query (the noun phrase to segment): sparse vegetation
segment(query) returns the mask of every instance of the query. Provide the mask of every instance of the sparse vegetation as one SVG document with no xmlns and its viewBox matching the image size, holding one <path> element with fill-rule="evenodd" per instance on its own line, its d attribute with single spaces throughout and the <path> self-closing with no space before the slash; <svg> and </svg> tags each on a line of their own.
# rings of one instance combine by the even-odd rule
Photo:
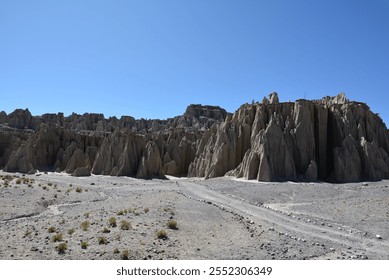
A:
<svg viewBox="0 0 389 280">
<path fill-rule="evenodd" d="M 24 235 L 24 237 L 29 237 L 30 239 L 32 232 L 30 229 L 27 229 Z"/>
<path fill-rule="evenodd" d="M 82 241 L 81 244 L 81 248 L 83 249 L 87 249 L 88 245 L 89 245 L 88 242 L 84 241 Z"/>
<path fill-rule="evenodd" d="M 48 186 L 52 186 L 52 183 L 50 182 L 49 181 Z"/>
<path fill-rule="evenodd" d="M 77 187 L 76 190 L 77 193 L 81 193 L 82 192 L 82 188 L 81 187 Z"/>
<path fill-rule="evenodd" d="M 124 260 L 128 260 L 129 258 L 129 252 L 127 249 L 123 251 L 121 255 L 121 259 Z"/>
<path fill-rule="evenodd" d="M 99 237 L 98 240 L 98 244 L 103 245 L 108 244 L 108 240 L 104 237 Z"/>
<path fill-rule="evenodd" d="M 120 252 L 118 248 L 115 248 L 113 252 L 115 254 L 119 254 Z"/>
<path fill-rule="evenodd" d="M 144 213 L 148 213 L 149 212 L 149 208 L 144 208 Z"/>
<path fill-rule="evenodd" d="M 89 218 L 90 214 L 91 213 L 87 212 L 85 214 L 84 212 L 84 217 L 87 218 Z"/>
<path fill-rule="evenodd" d="M 167 224 L 168 228 L 176 230 L 177 229 L 179 228 L 177 228 L 177 224 L 176 220 L 170 220 Z"/>
<path fill-rule="evenodd" d="M 128 230 L 132 227 L 131 226 L 130 222 L 126 220 L 122 220 L 120 224 L 120 228 L 123 230 Z"/>
<path fill-rule="evenodd" d="M 75 229 L 73 228 L 70 229 L 66 232 L 70 235 L 74 234 L 75 233 Z"/>
<path fill-rule="evenodd" d="M 22 182 L 22 180 L 20 178 L 16 180 L 16 184 L 21 184 Z"/>
<path fill-rule="evenodd" d="M 60 233 L 56 234 L 54 237 L 53 235 L 52 241 L 55 242 L 59 242 L 63 240 L 63 235 Z"/>
<path fill-rule="evenodd" d="M 117 212 L 117 215 L 124 215 L 124 211 L 121 210 Z"/>
<path fill-rule="evenodd" d="M 59 254 L 64 254 L 68 248 L 68 247 L 67 243 L 61 243 L 56 247 L 56 251 L 57 250 Z"/>
<path fill-rule="evenodd" d="M 108 224 L 112 227 L 116 227 L 117 226 L 117 222 L 115 217 L 111 217 L 108 222 L 110 223 Z"/>
<path fill-rule="evenodd" d="M 54 233 L 56 230 L 57 229 L 53 226 L 52 226 L 48 228 L 48 232 L 50 233 Z"/>
<path fill-rule="evenodd" d="M 82 230 L 87 231 L 88 231 L 90 226 L 90 222 L 89 221 L 85 221 L 81 223 L 81 226 Z"/>
<path fill-rule="evenodd" d="M 158 239 L 167 239 L 168 237 L 167 232 L 164 230 L 159 230 L 156 234 Z"/>
<path fill-rule="evenodd" d="M 104 233 L 110 233 L 111 231 L 106 227 L 104 227 L 102 231 Z"/>
</svg>

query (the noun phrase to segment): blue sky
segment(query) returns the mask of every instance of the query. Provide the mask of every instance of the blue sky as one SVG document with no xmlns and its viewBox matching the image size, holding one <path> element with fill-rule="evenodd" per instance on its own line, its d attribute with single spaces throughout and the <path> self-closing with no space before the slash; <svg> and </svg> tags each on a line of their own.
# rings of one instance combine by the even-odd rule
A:
<svg viewBox="0 0 389 280">
<path fill-rule="evenodd" d="M 67 115 L 72 113 L 97 112 L 110 116 L 130 115 L 139 118 L 166 118 L 184 113 L 187 104 L 196 103 L 218 105 L 233 113 L 243 103 L 262 99 L 264 95 L 277 90 L 282 101 L 304 98 L 314 99 L 343 92 L 351 99 L 365 102 L 388 123 L 389 115 L 386 109 L 389 86 L 389 0 L 354 1 L 250 0 L 131 0 L 100 1 L 94 0 L 40 1 L 0 0 L 0 109 L 8 113 L 17 108 L 28 108 L 36 115 L 48 112 L 63 112 Z"/>
</svg>

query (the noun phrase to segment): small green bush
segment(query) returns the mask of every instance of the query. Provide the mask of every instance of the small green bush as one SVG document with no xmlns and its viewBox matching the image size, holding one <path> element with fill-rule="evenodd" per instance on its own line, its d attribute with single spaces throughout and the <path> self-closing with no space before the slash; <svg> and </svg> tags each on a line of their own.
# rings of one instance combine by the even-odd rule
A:
<svg viewBox="0 0 389 280">
<path fill-rule="evenodd" d="M 63 241 L 63 235 L 60 233 L 56 234 L 54 237 L 53 235 L 52 241 L 54 242 L 58 242 Z"/>
<path fill-rule="evenodd" d="M 64 254 L 68 248 L 68 247 L 67 243 L 61 243 L 56 247 L 56 251 L 57 250 L 59 254 Z"/>
<path fill-rule="evenodd" d="M 176 230 L 177 228 L 178 230 L 177 226 L 177 222 L 174 220 L 170 220 L 167 224 L 168 228 Z"/>
<path fill-rule="evenodd" d="M 98 244 L 103 245 L 108 244 L 108 242 L 106 238 L 104 237 L 99 237 L 98 240 Z"/>
<path fill-rule="evenodd" d="M 116 227 L 117 226 L 117 222 L 115 217 L 111 217 L 108 222 L 110 223 L 108 224 L 112 227 Z"/>
<path fill-rule="evenodd" d="M 82 242 L 81 243 L 81 248 L 83 249 L 87 249 L 88 245 L 89 245 L 88 242 L 84 241 Z"/>
<path fill-rule="evenodd" d="M 57 229 L 53 226 L 52 226 L 48 228 L 48 232 L 50 233 L 54 233 L 56 230 Z"/>
<path fill-rule="evenodd" d="M 29 237 L 30 238 L 32 234 L 32 231 L 29 229 L 28 228 L 25 232 L 24 236 L 27 237 Z"/>
<path fill-rule="evenodd" d="M 123 230 L 130 230 L 128 229 L 132 228 L 130 222 L 129 222 L 126 220 L 122 220 L 120 224 L 120 228 Z"/>
<path fill-rule="evenodd" d="M 81 223 L 81 226 L 82 230 L 87 231 L 88 231 L 90 226 L 90 222 L 89 221 L 85 221 Z"/>
<path fill-rule="evenodd" d="M 124 260 L 128 260 L 129 258 L 129 252 L 127 249 L 123 251 L 121 255 L 121 259 Z"/>
<path fill-rule="evenodd" d="M 156 233 L 158 239 L 167 239 L 168 237 L 167 232 L 165 230 L 161 230 Z"/>
</svg>

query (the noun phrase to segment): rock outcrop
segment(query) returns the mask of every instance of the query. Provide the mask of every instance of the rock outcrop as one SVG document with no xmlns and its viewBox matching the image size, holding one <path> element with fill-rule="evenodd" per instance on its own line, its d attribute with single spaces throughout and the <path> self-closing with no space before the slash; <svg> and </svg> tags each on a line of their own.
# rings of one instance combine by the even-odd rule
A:
<svg viewBox="0 0 389 280">
<path fill-rule="evenodd" d="M 196 151 L 196 144 L 205 132 L 213 125 L 217 126 L 225 119 L 228 114 L 223 108 L 212 106 L 190 105 L 184 114 L 167 120 L 136 120 L 132 117 L 124 116 L 119 119 L 112 117 L 107 119 L 101 114 L 85 114 L 81 115 L 73 114 L 65 118 L 63 114 L 48 114 L 35 117 L 27 110 L 17 110 L 8 115 L 4 112 L 0 112 L 0 168 L 6 171 L 12 172 L 33 173 L 37 171 L 64 171 L 75 176 L 87 176 L 92 173 L 115 176 L 131 176 L 145 178 L 168 175 L 181 176 L 186 176 L 189 164 L 194 159 Z"/>
<path fill-rule="evenodd" d="M 244 104 L 234 114 L 230 114 L 220 107 L 212 106 L 190 105 L 183 115 L 165 120 L 137 120 L 129 116 L 105 118 L 102 114 L 72 114 L 66 118 L 62 113 L 32 116 L 28 109 L 15 111 L 8 115 L 4 112 L 0 112 L 0 169 L 11 172 L 33 173 L 37 171 L 49 171 L 66 172 L 75 176 L 87 176 L 91 174 L 101 174 L 115 176 L 132 176 L 142 178 L 162 177 L 166 175 L 210 178 L 227 175 L 263 181 L 296 180 L 343 182 L 389 178 L 389 133 L 381 118 L 372 112 L 366 104 L 349 101 L 344 94 L 312 101 L 280 102 L 277 92 L 272 93 L 260 103 Z"/>
<path fill-rule="evenodd" d="M 189 167 L 189 176 L 212 177 L 226 175 L 267 181 L 297 179 L 302 180 L 322 180 L 336 182 L 350 182 L 370 179 L 375 180 L 389 177 L 389 140 L 389 132 L 379 116 L 371 112 L 366 104 L 349 101 L 344 94 L 312 101 L 304 100 L 299 100 L 295 102 L 279 103 L 277 94 L 273 93 L 268 98 L 264 98 L 262 103 L 244 105 L 214 131 L 212 136 L 205 137 L 206 143 L 199 147 L 196 157 Z"/>
</svg>

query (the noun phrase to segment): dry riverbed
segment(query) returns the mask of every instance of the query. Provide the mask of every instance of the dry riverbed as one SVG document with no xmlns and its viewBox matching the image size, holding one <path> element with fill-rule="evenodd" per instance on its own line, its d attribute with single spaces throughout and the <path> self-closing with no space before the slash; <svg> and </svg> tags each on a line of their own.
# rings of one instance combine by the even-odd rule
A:
<svg viewBox="0 0 389 280">
<path fill-rule="evenodd" d="M 389 259 L 389 181 L 335 185 L 323 183 L 264 183 L 222 178 L 208 180 L 179 178 L 144 180 L 125 177 L 94 176 L 86 177 L 73 177 L 63 173 L 55 173 L 27 175 L 0 172 L 0 259 Z"/>
</svg>

